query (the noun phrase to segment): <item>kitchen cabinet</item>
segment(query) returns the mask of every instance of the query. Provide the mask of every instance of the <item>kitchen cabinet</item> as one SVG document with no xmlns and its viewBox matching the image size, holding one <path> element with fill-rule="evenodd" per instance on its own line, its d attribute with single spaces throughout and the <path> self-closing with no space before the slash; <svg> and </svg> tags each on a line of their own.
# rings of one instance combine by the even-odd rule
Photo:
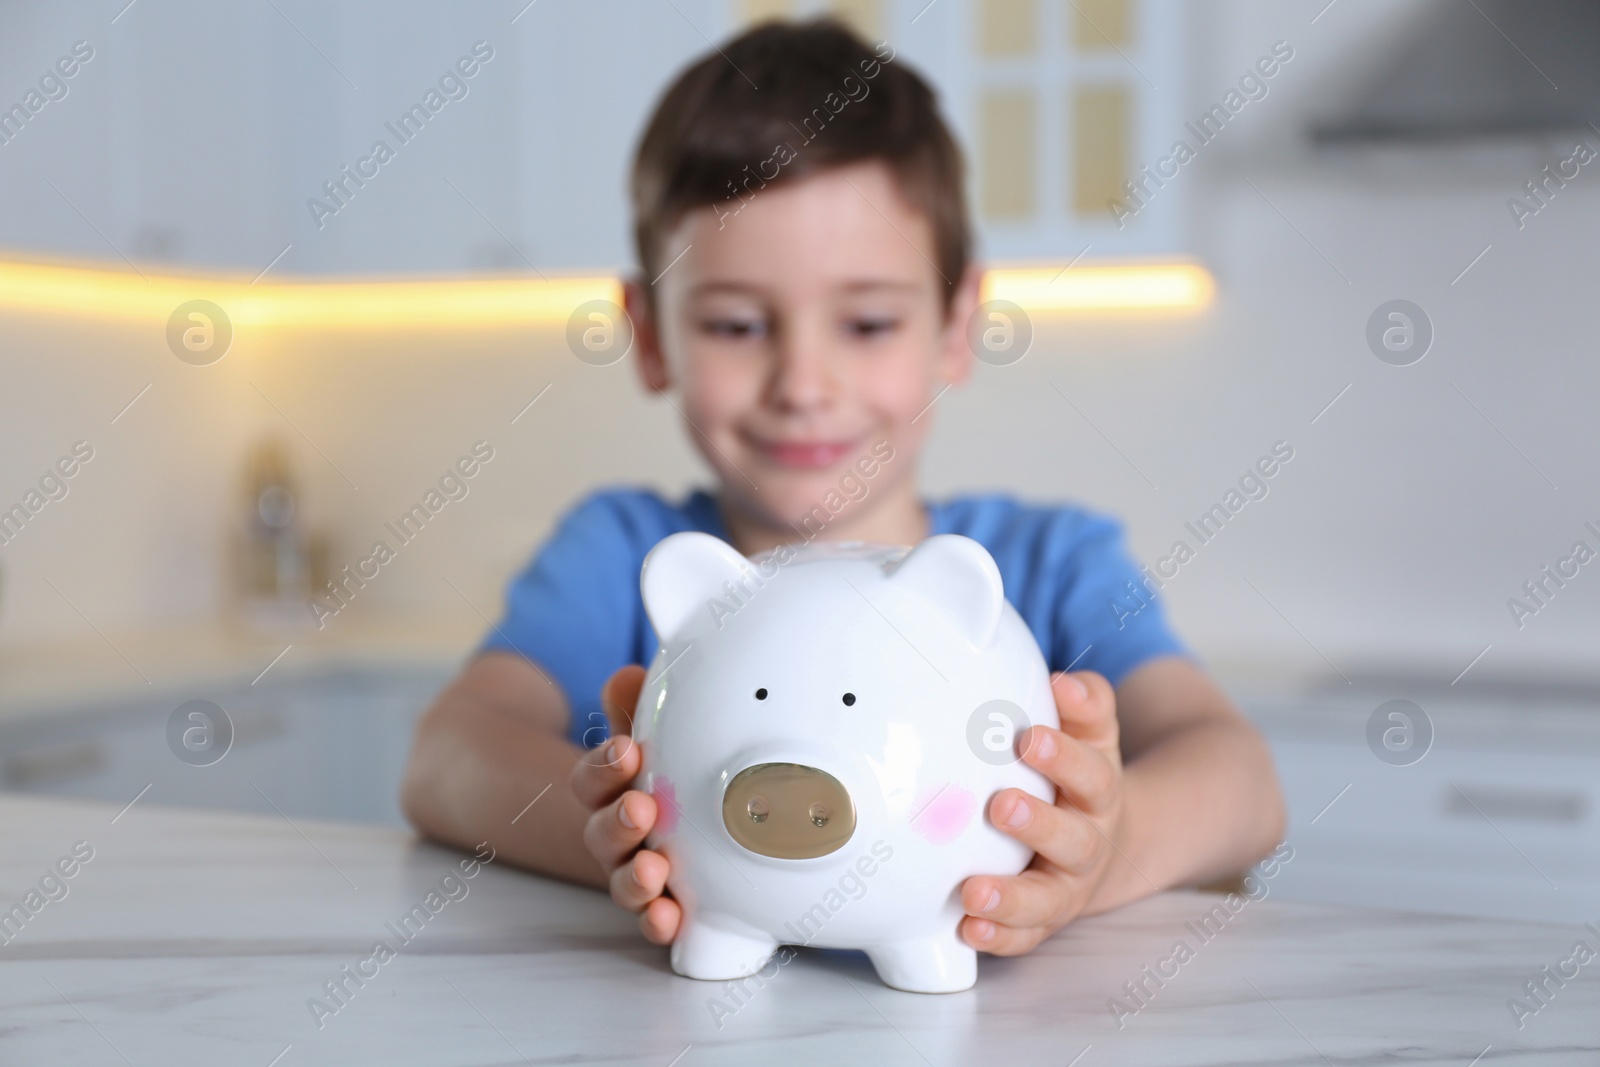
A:
<svg viewBox="0 0 1600 1067">
<path fill-rule="evenodd" d="M 1208 134 L 1189 132 L 1186 94 L 1191 12 L 1176 0 L 1033 0 L 831 0 L 694 0 L 488 6 L 357 0 L 329 9 L 305 0 L 246 5 L 166 0 L 104 15 L 69 5 L 39 5 L 0 39 L 0 68 L 32 74 L 77 46 L 92 53 L 58 99 L 39 109 L 2 147 L 0 245 L 26 255 L 65 256 L 164 267 L 222 269 L 244 276 L 457 273 L 614 270 L 632 264 L 626 177 L 637 138 L 659 94 L 684 65 L 764 14 L 840 14 L 931 83 L 967 156 L 981 252 L 999 261 L 1183 254 L 1188 248 L 1190 167 L 1171 158 L 1179 139 L 1207 155 Z M 1256 93 L 1227 84 L 1217 89 L 1214 124 L 1254 121 Z M 436 105 L 424 128 L 406 133 L 395 126 L 433 92 Z M 0 108 L 29 92 L 29 81 L 0 85 Z M 457 68 L 475 74 L 439 86 Z"/>
<path fill-rule="evenodd" d="M 1432 745 L 1415 763 L 1390 764 L 1377 757 L 1365 740 L 1367 720 L 1378 701 L 1363 705 L 1312 701 L 1269 701 L 1246 706 L 1269 739 L 1289 808 L 1289 837 L 1298 856 L 1274 888 L 1287 899 L 1541 921 L 1587 922 L 1600 912 L 1600 717 L 1589 705 L 1542 706 L 1532 701 L 1483 702 L 1421 699 L 1431 710 Z"/>
</svg>

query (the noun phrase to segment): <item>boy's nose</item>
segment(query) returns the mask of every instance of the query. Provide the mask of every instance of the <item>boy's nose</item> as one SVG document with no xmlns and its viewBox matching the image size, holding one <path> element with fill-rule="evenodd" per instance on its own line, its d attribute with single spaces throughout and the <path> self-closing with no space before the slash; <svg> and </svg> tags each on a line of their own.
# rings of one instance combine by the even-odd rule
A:
<svg viewBox="0 0 1600 1067">
<path fill-rule="evenodd" d="M 770 387 L 771 396 L 777 406 L 790 409 L 807 409 L 823 405 L 832 399 L 838 386 L 824 338 L 812 335 L 809 330 L 790 330 L 781 340 L 776 367 Z"/>
<path fill-rule="evenodd" d="M 774 858 L 803 859 L 824 856 L 842 847 L 854 833 L 856 814 L 851 797 L 841 782 L 821 769 L 794 763 L 774 762 L 750 766 L 734 777 L 723 796 L 723 820 L 734 840 L 751 851 Z"/>
</svg>

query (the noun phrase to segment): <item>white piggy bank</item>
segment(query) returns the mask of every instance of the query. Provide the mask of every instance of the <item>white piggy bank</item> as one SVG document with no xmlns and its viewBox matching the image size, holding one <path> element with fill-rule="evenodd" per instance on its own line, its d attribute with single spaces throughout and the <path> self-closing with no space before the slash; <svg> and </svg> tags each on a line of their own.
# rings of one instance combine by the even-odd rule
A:
<svg viewBox="0 0 1600 1067">
<path fill-rule="evenodd" d="M 976 983 L 976 952 L 959 938 L 961 882 L 973 874 L 1015 875 L 1028 865 L 1032 850 L 989 824 L 986 805 L 997 790 L 1013 786 L 1053 803 L 1054 785 L 1018 758 L 1016 735 L 1033 723 L 1059 727 L 1046 663 L 1027 625 L 1005 599 L 998 567 L 980 543 L 956 534 L 935 535 L 913 548 L 852 542 L 784 546 L 748 560 L 718 537 L 688 531 L 664 538 L 646 555 L 641 580 L 643 601 L 662 644 L 644 683 L 632 728 L 644 760 L 634 787 L 654 795 L 659 816 L 645 844 L 670 861 L 668 888 L 682 908 L 682 924 L 670 951 L 673 970 L 694 979 L 731 980 L 760 971 L 780 944 L 864 949 L 885 984 L 912 992 L 960 992 Z"/>
</svg>

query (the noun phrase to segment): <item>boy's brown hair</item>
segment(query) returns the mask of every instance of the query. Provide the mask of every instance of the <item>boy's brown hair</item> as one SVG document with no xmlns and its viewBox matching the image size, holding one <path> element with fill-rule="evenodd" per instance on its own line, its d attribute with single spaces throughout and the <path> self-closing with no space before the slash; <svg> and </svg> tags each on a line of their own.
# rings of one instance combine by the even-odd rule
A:
<svg viewBox="0 0 1600 1067">
<path fill-rule="evenodd" d="M 767 185 L 850 163 L 878 160 L 889 165 L 902 196 L 929 220 L 935 241 L 935 268 L 943 278 L 946 309 L 969 258 L 971 241 L 961 151 L 940 116 L 934 91 L 882 42 L 874 50 L 837 20 L 822 18 L 802 23 L 768 21 L 753 27 L 682 72 L 662 97 L 648 123 L 635 156 L 631 184 L 636 249 L 653 303 L 653 282 L 661 271 L 660 249 L 667 233 L 691 210 L 713 205 L 724 222 Z"/>
</svg>

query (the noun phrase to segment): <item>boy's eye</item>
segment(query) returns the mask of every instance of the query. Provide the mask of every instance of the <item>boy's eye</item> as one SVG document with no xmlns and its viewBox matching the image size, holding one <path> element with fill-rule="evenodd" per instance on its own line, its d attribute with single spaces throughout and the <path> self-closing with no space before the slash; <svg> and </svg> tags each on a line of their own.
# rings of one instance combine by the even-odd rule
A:
<svg viewBox="0 0 1600 1067">
<path fill-rule="evenodd" d="M 756 318 L 730 317 L 715 317 L 702 320 L 701 325 L 702 331 L 713 336 L 734 340 L 743 340 L 761 336 L 766 328 L 763 320 Z"/>
<path fill-rule="evenodd" d="M 884 336 L 895 331 L 900 325 L 899 320 L 891 317 L 864 317 L 847 320 L 846 331 L 857 338 L 870 339 Z"/>
</svg>

